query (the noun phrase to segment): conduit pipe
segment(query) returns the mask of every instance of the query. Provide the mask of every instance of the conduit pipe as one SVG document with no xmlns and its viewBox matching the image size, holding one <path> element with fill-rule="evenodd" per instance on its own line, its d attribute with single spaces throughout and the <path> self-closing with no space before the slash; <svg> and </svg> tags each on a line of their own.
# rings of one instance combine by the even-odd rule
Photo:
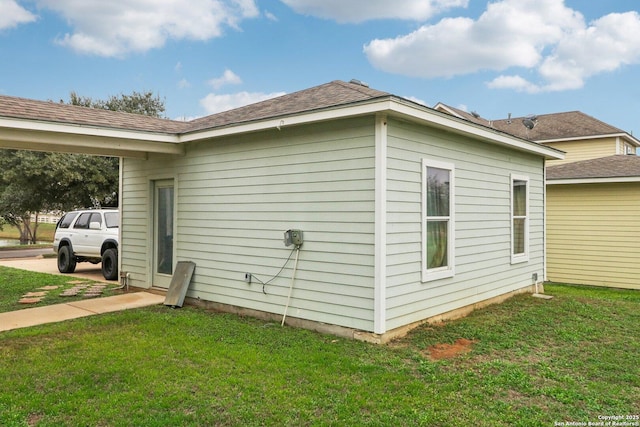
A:
<svg viewBox="0 0 640 427">
<path fill-rule="evenodd" d="M 300 250 L 300 245 L 296 246 L 296 255 L 294 265 L 294 267 L 291 278 L 291 282 L 288 295 L 287 301 L 285 307 L 281 324 L 281 326 L 284 326 L 285 321 L 290 301 L 293 287 L 295 279 L 295 275 L 297 270 L 298 258 Z"/>
</svg>

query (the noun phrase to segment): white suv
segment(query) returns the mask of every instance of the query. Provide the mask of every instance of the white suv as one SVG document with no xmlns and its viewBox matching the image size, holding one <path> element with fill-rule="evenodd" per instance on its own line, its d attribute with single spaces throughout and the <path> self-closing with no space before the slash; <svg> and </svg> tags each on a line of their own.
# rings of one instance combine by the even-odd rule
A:
<svg viewBox="0 0 640 427">
<path fill-rule="evenodd" d="M 88 209 L 68 212 L 61 218 L 56 227 L 53 248 L 57 255 L 58 270 L 63 273 L 74 273 L 77 263 L 87 261 L 95 264 L 102 262 L 102 273 L 106 280 L 116 280 L 118 273 L 118 243 L 119 211 L 115 209 Z"/>
</svg>

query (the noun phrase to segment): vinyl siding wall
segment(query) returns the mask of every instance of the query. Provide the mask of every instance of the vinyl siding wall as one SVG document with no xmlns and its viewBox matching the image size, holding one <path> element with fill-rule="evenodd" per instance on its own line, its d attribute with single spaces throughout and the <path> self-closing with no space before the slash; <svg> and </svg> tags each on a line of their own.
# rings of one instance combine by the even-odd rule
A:
<svg viewBox="0 0 640 427">
<path fill-rule="evenodd" d="M 613 137 L 606 138 L 583 140 L 546 143 L 544 145 L 566 152 L 565 160 L 549 160 L 546 166 L 552 166 L 572 162 L 586 160 L 619 154 L 623 154 L 624 147 L 619 142 L 619 138 Z"/>
<path fill-rule="evenodd" d="M 151 210 L 150 180 L 174 176 L 176 181 L 177 223 L 176 259 L 196 262 L 196 270 L 187 296 L 252 309 L 281 314 L 284 310 L 294 265 L 295 252 L 281 274 L 264 287 L 254 278 L 252 285 L 243 281 L 246 271 L 266 283 L 285 263 L 293 247 L 284 247 L 283 234 L 286 229 L 302 229 L 304 236 L 288 316 L 366 330 L 373 329 L 374 237 L 374 121 L 373 117 L 338 121 L 329 124 L 287 128 L 187 145 L 187 156 L 172 159 L 124 160 L 125 191 L 123 197 L 123 271 L 130 271 L 133 286 L 150 286 L 149 242 Z"/>
<path fill-rule="evenodd" d="M 386 313 L 387 330 L 466 306 L 532 285 L 532 273 L 537 273 L 541 281 L 543 275 L 543 206 L 544 198 L 543 159 L 533 155 L 512 151 L 485 143 L 473 141 L 447 132 L 430 129 L 390 119 L 388 129 L 388 174 L 387 197 L 388 213 Z M 455 275 L 451 278 L 421 283 L 421 162 L 423 158 L 455 164 Z M 528 262 L 511 264 L 510 191 L 512 173 L 530 177 L 530 254 Z"/>
<path fill-rule="evenodd" d="M 130 285 L 142 288 L 147 288 L 151 287 L 150 273 L 152 260 L 152 249 L 150 244 L 152 229 L 151 188 L 151 180 L 162 179 L 172 179 L 176 176 L 173 158 L 166 156 L 156 156 L 146 161 L 128 158 L 123 158 L 123 168 L 122 203 L 120 207 L 122 225 L 119 255 L 122 263 L 121 271 L 130 273 Z"/>
<path fill-rule="evenodd" d="M 640 183 L 618 183 L 616 184 L 594 184 L 548 185 L 547 190 L 548 233 L 547 258 L 548 280 L 558 282 L 635 289 L 640 289 L 640 263 L 637 258 L 640 251 L 640 221 L 637 216 L 640 211 Z"/>
</svg>

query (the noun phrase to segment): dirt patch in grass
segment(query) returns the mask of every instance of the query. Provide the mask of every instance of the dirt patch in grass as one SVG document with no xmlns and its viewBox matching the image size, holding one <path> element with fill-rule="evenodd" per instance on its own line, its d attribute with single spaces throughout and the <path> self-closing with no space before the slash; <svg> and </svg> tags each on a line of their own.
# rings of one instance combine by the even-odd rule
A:
<svg viewBox="0 0 640 427">
<path fill-rule="evenodd" d="M 459 338 L 452 344 L 441 343 L 431 346 L 423 352 L 423 355 L 431 360 L 436 361 L 434 360 L 450 359 L 466 353 L 470 352 L 475 341 L 463 338 Z"/>
<path fill-rule="evenodd" d="M 45 417 L 41 414 L 29 414 L 28 418 L 27 419 L 27 424 L 29 427 L 34 426 L 35 426 Z"/>
</svg>

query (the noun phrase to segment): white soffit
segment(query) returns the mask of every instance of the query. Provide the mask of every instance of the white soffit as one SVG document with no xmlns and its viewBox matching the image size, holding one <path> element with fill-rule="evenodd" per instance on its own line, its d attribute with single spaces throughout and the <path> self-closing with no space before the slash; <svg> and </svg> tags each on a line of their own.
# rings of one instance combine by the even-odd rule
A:
<svg viewBox="0 0 640 427">
<path fill-rule="evenodd" d="M 184 149 L 177 135 L 100 127 L 22 119 L 13 119 L 0 117 L 0 148 L 27 149 L 42 151 L 61 151 L 90 154 L 131 157 L 144 157 L 149 153 L 175 154 L 179 155 L 184 154 Z"/>
</svg>

